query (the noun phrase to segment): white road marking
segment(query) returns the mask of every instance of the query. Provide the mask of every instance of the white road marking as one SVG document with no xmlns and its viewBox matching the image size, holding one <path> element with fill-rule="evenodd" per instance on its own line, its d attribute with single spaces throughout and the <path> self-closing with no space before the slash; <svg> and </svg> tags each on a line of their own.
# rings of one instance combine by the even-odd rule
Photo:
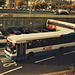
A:
<svg viewBox="0 0 75 75">
<path fill-rule="evenodd" d="M 55 58 L 55 56 L 54 56 L 44 59 L 36 61 L 35 62 L 35 63 L 39 63 L 50 59 Z M 65 55 L 70 54 L 75 52 L 75 51 L 70 51 L 72 52 L 63 53 L 63 55 Z"/>
<path fill-rule="evenodd" d="M 16 62 L 12 62 L 14 63 L 7 63 L 3 64 L 4 67 L 8 67 L 12 65 L 17 66 Z"/>
<path fill-rule="evenodd" d="M 3 62 L 3 67 L 8 67 L 12 65 L 17 66 L 16 62 L 13 60 L 11 60 L 7 58 L 2 58 L 4 59 L 1 59 L 2 64 Z"/>
<path fill-rule="evenodd" d="M 15 68 L 11 70 L 1 73 L 0 75 L 3 75 L 14 71 L 20 69 L 24 67 L 22 66 Z"/>
<path fill-rule="evenodd" d="M 54 56 L 44 59 L 36 61 L 34 62 L 37 63 L 42 62 L 50 59 L 55 58 L 55 56 Z"/>
<path fill-rule="evenodd" d="M 65 75 L 65 73 L 74 71 L 72 70 L 67 70 L 63 71 L 55 72 L 51 73 L 41 74 L 39 75 L 52 75 L 64 73 L 62 74 Z"/>
<path fill-rule="evenodd" d="M 70 54 L 75 52 L 75 51 L 70 51 L 72 52 L 63 53 L 63 55 L 65 55 Z"/>
</svg>

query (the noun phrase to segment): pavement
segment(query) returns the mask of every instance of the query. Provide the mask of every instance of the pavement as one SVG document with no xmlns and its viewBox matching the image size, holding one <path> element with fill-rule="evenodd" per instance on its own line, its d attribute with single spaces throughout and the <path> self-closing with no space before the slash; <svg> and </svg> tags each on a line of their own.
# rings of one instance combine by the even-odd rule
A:
<svg viewBox="0 0 75 75">
<path fill-rule="evenodd" d="M 39 14 L 39 15 L 35 13 L 36 14 L 23 14 L 25 13 L 19 14 L 20 13 L 16 14 L 18 13 L 13 13 L 14 16 L 12 17 L 60 17 L 58 18 L 62 17 L 63 19 L 63 17 L 70 18 L 75 18 L 75 15 L 60 15 L 48 14 Z"/>
<path fill-rule="evenodd" d="M 74 66 L 70 66 L 69 69 L 70 70 L 67 70 L 56 72 L 43 74 L 41 75 L 75 75 L 75 67 Z"/>
<path fill-rule="evenodd" d="M 73 70 L 66 70 L 64 71 L 56 72 L 44 74 L 40 74 L 43 75 L 75 75 L 75 71 Z"/>
<path fill-rule="evenodd" d="M 38 13 L 31 14 L 27 13 L 29 14 L 23 13 L 13 13 L 13 17 L 54 17 L 52 18 L 56 17 L 61 18 L 59 17 L 63 18 L 67 17 L 65 18 L 75 18 L 75 15 L 55 15 L 50 13 L 48 14 L 36 14 Z M 0 13 L 0 15 L 4 14 L 2 13 Z M 1 17 L 2 16 L 0 16 L 0 17 Z"/>
</svg>

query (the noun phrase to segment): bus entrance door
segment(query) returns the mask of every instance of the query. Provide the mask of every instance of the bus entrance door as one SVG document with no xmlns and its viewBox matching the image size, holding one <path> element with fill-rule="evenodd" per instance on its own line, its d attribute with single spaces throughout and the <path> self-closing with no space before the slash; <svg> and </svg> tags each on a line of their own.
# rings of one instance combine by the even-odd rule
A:
<svg viewBox="0 0 75 75">
<path fill-rule="evenodd" d="M 26 55 L 26 43 L 19 43 L 21 44 L 17 44 L 17 59 L 20 60 L 25 58 L 26 57 L 25 53 Z"/>
</svg>

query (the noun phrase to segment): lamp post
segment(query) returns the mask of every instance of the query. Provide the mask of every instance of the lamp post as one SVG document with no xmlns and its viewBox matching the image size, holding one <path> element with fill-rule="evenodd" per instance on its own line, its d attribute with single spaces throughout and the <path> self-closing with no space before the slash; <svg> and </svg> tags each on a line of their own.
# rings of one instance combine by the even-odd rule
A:
<svg viewBox="0 0 75 75">
<path fill-rule="evenodd" d="M 31 6 L 32 2 L 31 4 L 32 0 L 30 0 L 30 18 L 31 16 Z"/>
<path fill-rule="evenodd" d="M 70 5 L 72 2 L 72 0 L 70 0 Z"/>
</svg>

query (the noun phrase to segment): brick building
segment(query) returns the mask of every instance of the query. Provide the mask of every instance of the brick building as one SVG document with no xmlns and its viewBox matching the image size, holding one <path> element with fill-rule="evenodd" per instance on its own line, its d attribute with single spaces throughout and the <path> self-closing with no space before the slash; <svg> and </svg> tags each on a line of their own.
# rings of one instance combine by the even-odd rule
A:
<svg viewBox="0 0 75 75">
<path fill-rule="evenodd" d="M 25 6 L 25 7 L 29 6 L 30 2 L 30 0 L 10 0 L 6 0 L 6 6 L 10 8 L 17 7 L 20 2 L 24 2 Z M 44 1 L 47 2 L 47 3 L 52 1 L 55 2 L 60 5 L 63 4 L 68 4 L 69 2 L 70 1 L 75 1 L 73 0 L 31 0 L 32 2 L 40 2 Z"/>
<path fill-rule="evenodd" d="M 16 6 L 15 0 L 6 0 L 6 5 L 5 6 L 9 8 L 12 8 Z"/>
<path fill-rule="evenodd" d="M 24 2 L 25 4 L 26 5 L 27 5 L 27 1 L 29 0 L 6 0 L 6 5 L 5 6 L 9 8 L 11 8 L 15 7 L 13 8 L 17 7 L 20 2 Z"/>
</svg>

